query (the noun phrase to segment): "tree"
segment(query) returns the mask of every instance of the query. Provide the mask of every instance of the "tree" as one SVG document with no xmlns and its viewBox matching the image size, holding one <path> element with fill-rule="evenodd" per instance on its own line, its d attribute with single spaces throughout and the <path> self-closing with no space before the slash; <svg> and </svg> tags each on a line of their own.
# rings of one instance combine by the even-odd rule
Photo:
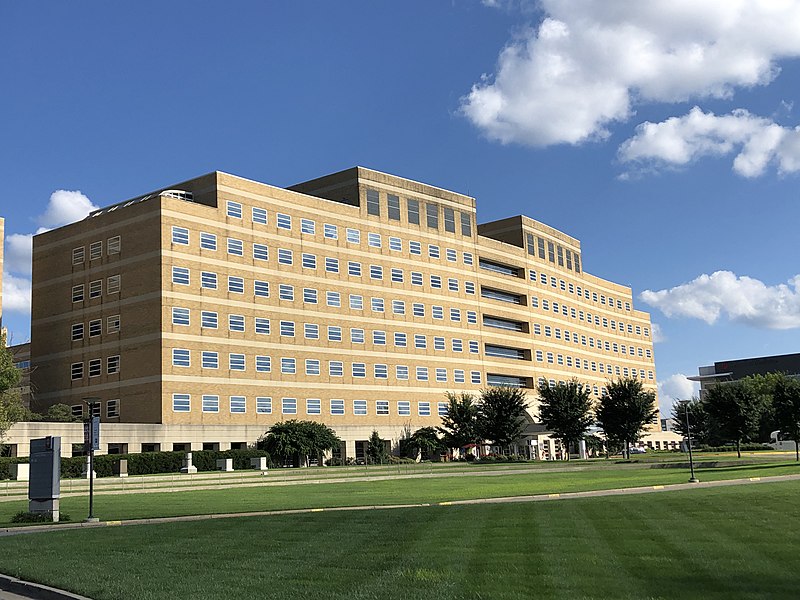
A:
<svg viewBox="0 0 800 600">
<path fill-rule="evenodd" d="M 388 456 L 385 441 L 381 438 L 376 430 L 373 431 L 368 441 L 367 450 L 367 457 L 368 464 L 382 464 L 388 461 Z"/>
<path fill-rule="evenodd" d="M 708 417 L 704 402 L 696 397 L 694 397 L 689 400 L 676 402 L 672 407 L 671 412 L 671 416 L 674 430 L 685 437 L 689 437 L 686 425 L 686 413 L 688 409 L 689 422 L 691 430 L 691 436 L 693 440 L 699 444 L 709 444 L 713 445 L 713 438 L 709 430 Z"/>
<path fill-rule="evenodd" d="M 525 391 L 519 388 L 507 386 L 498 386 L 482 390 L 478 413 L 478 429 L 480 437 L 502 447 L 508 447 L 520 438 L 527 421 L 527 401 Z"/>
<path fill-rule="evenodd" d="M 473 396 L 468 393 L 455 394 L 447 391 L 448 407 L 447 414 L 441 417 L 442 425 L 436 429 L 442 434 L 443 442 L 449 449 L 460 449 L 470 444 L 477 443 L 480 439 L 478 431 L 478 407 Z"/>
<path fill-rule="evenodd" d="M 407 446 L 413 453 L 412 459 L 420 456 L 424 457 L 444 450 L 444 445 L 442 441 L 438 436 L 436 428 L 432 427 L 424 427 L 415 431 L 408 440 Z"/>
<path fill-rule="evenodd" d="M 584 437 L 589 428 L 595 422 L 592 414 L 593 404 L 588 386 L 583 386 L 574 379 L 566 383 L 560 382 L 552 387 L 544 380 L 538 387 L 539 401 L 539 418 L 546 428 L 562 441 L 567 450 L 567 458 L 569 455 L 569 447 L 571 443 L 576 443 Z"/>
<path fill-rule="evenodd" d="M 606 391 L 601 398 L 596 412 L 598 423 L 606 435 L 607 441 L 610 445 L 621 443 L 625 457 L 629 457 L 629 445 L 638 440 L 644 428 L 658 414 L 655 393 L 649 390 L 644 390 L 641 380 L 633 378 L 621 378 L 607 382 Z"/>
<path fill-rule="evenodd" d="M 21 402 L 20 394 L 17 388 L 21 378 L 21 371 L 15 366 L 11 351 L 6 347 L 4 334 L 0 339 L 0 452 L 7 432 L 14 424 L 24 419 L 27 411 Z"/>
<path fill-rule="evenodd" d="M 788 377 L 784 375 L 775 384 L 773 394 L 773 404 L 776 421 L 781 431 L 791 436 L 795 443 L 796 451 L 796 460 L 800 462 L 800 380 Z"/>
<path fill-rule="evenodd" d="M 709 420 L 710 429 L 717 434 L 724 440 L 735 442 L 737 450 L 737 456 L 741 458 L 741 442 L 749 440 L 757 434 L 760 419 L 764 404 L 760 396 L 744 381 L 722 382 L 705 391 L 704 401 Z"/>
<path fill-rule="evenodd" d="M 291 420 L 274 424 L 258 442 L 256 447 L 267 451 L 271 457 L 277 458 L 283 461 L 291 460 L 296 467 L 302 464 L 308 465 L 308 456 L 315 456 L 340 446 L 341 442 L 333 430 L 321 423 L 310 421 Z"/>
</svg>

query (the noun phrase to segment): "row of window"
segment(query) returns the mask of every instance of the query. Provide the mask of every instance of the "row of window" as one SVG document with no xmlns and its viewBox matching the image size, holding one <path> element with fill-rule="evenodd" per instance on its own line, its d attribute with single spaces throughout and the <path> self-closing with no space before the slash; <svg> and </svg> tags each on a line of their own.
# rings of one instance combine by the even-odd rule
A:
<svg viewBox="0 0 800 600">
<path fill-rule="evenodd" d="M 71 341 L 77 341 L 83 340 L 86 335 L 90 338 L 103 335 L 103 319 L 88 320 L 88 324 L 83 322 L 71 324 Z M 120 315 L 113 315 L 106 318 L 106 334 L 115 334 L 120 332 Z"/>
<path fill-rule="evenodd" d="M 526 245 L 528 254 L 541 259 L 579 273 L 581 272 L 581 263 L 580 254 L 553 242 L 545 239 L 540 236 L 535 236 L 531 233 L 526 233 Z"/>
<path fill-rule="evenodd" d="M 531 306 L 534 308 L 540 308 L 565 316 L 600 327 L 609 328 L 613 331 L 618 331 L 623 333 L 627 330 L 627 334 L 632 334 L 643 335 L 649 338 L 649 329 L 630 323 L 626 323 L 588 312 L 583 311 L 559 302 L 546 299 L 541 299 L 541 305 L 537 296 L 531 296 Z"/>
<path fill-rule="evenodd" d="M 571 367 L 588 371 L 597 372 L 610 375 L 639 378 L 643 379 L 654 380 L 654 373 L 651 369 L 645 373 L 645 369 L 640 369 L 625 367 L 580 358 L 536 350 L 535 353 L 535 358 L 537 362 L 546 362 L 549 364 L 557 364 L 562 366 Z"/>
<path fill-rule="evenodd" d="M 273 407 L 273 398 L 259 396 L 254 399 L 255 414 L 273 414 L 274 409 L 284 415 L 295 415 L 303 412 L 307 415 L 323 415 L 323 403 L 326 414 L 338 416 L 347 414 L 347 402 L 342 399 L 332 399 L 324 403 L 320 398 L 308 398 L 302 401 L 295 398 L 281 398 L 280 405 Z M 394 405 L 394 414 L 401 416 L 412 416 L 412 401 L 398 401 L 391 403 L 387 400 L 353 400 L 350 404 L 352 416 L 366 416 L 372 414 L 379 416 L 388 416 L 392 414 L 392 405 Z M 173 412 L 192 412 L 192 394 L 176 393 L 172 395 Z M 220 413 L 220 395 L 200 395 L 200 410 L 204 413 Z M 248 410 L 248 400 L 246 396 L 228 396 L 228 411 L 233 414 L 246 414 Z M 417 416 L 432 417 L 432 403 L 425 401 L 415 402 Z M 437 402 L 435 408 L 437 416 L 446 416 L 448 409 L 448 402 Z"/>
<path fill-rule="evenodd" d="M 88 286 L 84 284 L 80 284 L 72 286 L 71 293 L 72 303 L 83 302 L 87 297 L 88 290 L 88 299 L 94 299 L 102 297 L 103 293 L 103 278 L 89 282 Z M 106 294 L 110 295 L 119 294 L 121 287 L 121 276 L 119 274 L 106 277 Z"/>
<path fill-rule="evenodd" d="M 449 262 L 458 262 L 458 251 L 452 248 L 442 248 L 435 244 L 427 244 L 426 252 L 428 257 L 432 259 L 439 259 L 443 257 Z M 173 226 L 171 232 L 171 242 L 176 245 L 190 245 L 190 231 L 187 227 Z M 245 242 L 241 239 L 227 237 L 224 241 L 228 255 L 244 257 Z M 200 249 L 214 251 L 218 250 L 218 238 L 216 234 L 205 232 L 199 232 Z M 257 260 L 268 260 L 269 249 L 266 244 L 256 242 L 252 243 L 252 257 Z M 368 246 L 379 249 L 385 247 L 382 234 L 374 232 L 368 232 L 366 237 Z M 400 237 L 388 236 L 386 244 L 390 251 L 403 252 L 404 242 Z M 346 228 L 346 242 L 357 245 L 361 243 L 362 238 L 360 229 Z M 422 242 L 415 240 L 408 240 L 408 252 L 412 255 L 422 256 L 424 247 Z M 339 234 L 337 226 L 325 224 L 325 237 L 331 239 L 338 240 Z M 473 253 L 467 252 L 461 252 L 463 264 L 472 265 L 474 261 Z M 303 218 L 301 222 L 310 224 L 308 228 L 301 227 L 302 233 L 315 233 L 315 227 L 314 222 Z M 290 258 L 292 250 L 288 249 L 278 249 L 279 263 L 282 256 Z M 281 264 L 292 264 L 290 261 Z"/>
<path fill-rule="evenodd" d="M 87 374 L 89 378 L 102 376 L 103 366 L 103 362 L 102 358 L 95 358 L 87 361 L 85 370 L 85 365 L 84 361 L 71 363 L 71 380 L 77 380 L 83 379 Z M 108 375 L 120 373 L 120 355 L 106 357 L 106 372 Z"/>
<path fill-rule="evenodd" d="M 89 248 L 88 257 L 89 261 L 101 259 L 103 255 L 103 241 L 99 240 L 89 244 Z M 121 236 L 115 236 L 107 239 L 106 244 L 107 256 L 121 253 Z M 72 265 L 83 264 L 86 260 L 86 246 L 79 246 L 72 249 Z"/>
<path fill-rule="evenodd" d="M 542 326 L 538 323 L 533 323 L 533 335 L 541 335 L 544 331 L 544 337 L 553 337 L 557 340 L 563 340 L 568 343 L 580 344 L 580 345 L 625 355 L 652 358 L 652 353 L 650 348 L 635 347 L 599 339 L 590 336 L 580 335 L 576 332 L 552 327 L 548 325 Z"/>
<path fill-rule="evenodd" d="M 106 401 L 106 418 L 115 418 L 120 416 L 120 399 L 111 399 Z M 84 405 L 82 404 L 71 405 L 71 413 L 73 417 L 79 418 L 83 418 L 84 414 Z M 92 406 L 92 417 L 102 417 L 102 406 L 100 401 L 96 401 Z"/>
<path fill-rule="evenodd" d="M 631 311 L 631 303 L 628 301 L 624 301 L 593 292 L 569 282 L 552 276 L 548 278 L 547 274 L 533 270 L 529 270 L 529 280 L 534 283 L 538 282 L 547 287 L 549 281 L 550 287 L 566 291 L 579 297 L 606 306 L 620 310 Z"/>
<path fill-rule="evenodd" d="M 298 375 L 298 362 L 307 376 L 321 376 L 323 371 L 323 364 L 327 362 L 327 372 L 330 377 L 345 377 L 345 362 L 337 360 L 322 361 L 318 359 L 299 360 L 293 357 L 281 357 L 279 361 L 281 374 Z M 419 366 L 414 369 L 415 380 L 420 381 L 450 382 L 448 368 L 431 368 Z M 192 350 L 183 348 L 172 348 L 172 365 L 176 367 L 192 367 Z M 204 350 L 200 352 L 200 364 L 203 369 L 220 369 L 220 353 L 216 351 Z M 243 353 L 229 353 L 227 368 L 231 371 L 247 371 L 247 356 Z M 272 357 L 268 355 L 256 355 L 253 360 L 255 371 L 259 373 L 271 373 L 273 369 Z M 353 378 L 366 378 L 368 370 L 367 364 L 362 362 L 352 362 L 349 371 Z M 372 364 L 373 377 L 377 379 L 388 379 L 390 370 L 388 364 Z M 410 379 L 411 370 L 408 365 L 394 365 L 394 379 L 405 381 Z M 467 372 L 463 369 L 453 369 L 452 378 L 453 383 L 467 383 Z M 481 381 L 481 371 L 469 371 L 470 383 L 479 385 Z"/>
</svg>

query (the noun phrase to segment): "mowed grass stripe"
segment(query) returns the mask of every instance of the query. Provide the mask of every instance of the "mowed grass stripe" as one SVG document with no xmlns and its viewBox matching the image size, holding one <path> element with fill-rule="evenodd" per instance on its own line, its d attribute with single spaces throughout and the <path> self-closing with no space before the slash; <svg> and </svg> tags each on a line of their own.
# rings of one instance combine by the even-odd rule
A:
<svg viewBox="0 0 800 600">
<path fill-rule="evenodd" d="M 541 598 L 794 598 L 800 579 L 800 557 L 796 551 L 800 536 L 800 481 L 629 496 L 590 498 L 566 502 L 460 506 L 246 518 L 60 532 L 3 539 L 0 555 L 0 572 L 65 588 L 99 600 L 126 598 L 138 600 L 251 597 L 277 599 L 437 599 L 490 598 L 494 600 Z"/>
</svg>

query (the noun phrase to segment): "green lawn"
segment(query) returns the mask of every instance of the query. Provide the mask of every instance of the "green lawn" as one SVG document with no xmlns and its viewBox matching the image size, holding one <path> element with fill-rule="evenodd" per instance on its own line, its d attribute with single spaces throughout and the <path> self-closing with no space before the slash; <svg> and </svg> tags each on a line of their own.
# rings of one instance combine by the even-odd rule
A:
<svg viewBox="0 0 800 600">
<path fill-rule="evenodd" d="M 0 544 L 0 572 L 66 588 L 99 600 L 121 599 L 229 598 L 399 600 L 574 598 L 701 598 L 708 599 L 795 598 L 800 581 L 800 502 L 800 481 L 641 495 L 536 503 L 322 513 L 66 531 L 4 538 Z"/>
<path fill-rule="evenodd" d="M 616 469 L 605 465 L 601 468 L 560 472 L 535 472 L 515 474 L 456 476 L 446 473 L 436 478 L 313 484 L 134 494 L 95 495 L 94 514 L 103 520 L 118 520 L 166 516 L 345 506 L 428 503 L 477 498 L 543 494 L 679 483 L 687 482 L 688 473 L 680 469 L 653 469 L 646 465 L 619 465 Z M 699 470 L 698 475 L 702 481 L 793 474 L 800 473 L 800 466 L 791 461 L 771 464 L 742 466 Z M 61 499 L 61 510 L 75 520 L 84 519 L 87 513 L 87 497 L 70 497 Z M 0 502 L 0 524 L 7 524 L 16 512 L 27 510 L 27 501 Z"/>
</svg>

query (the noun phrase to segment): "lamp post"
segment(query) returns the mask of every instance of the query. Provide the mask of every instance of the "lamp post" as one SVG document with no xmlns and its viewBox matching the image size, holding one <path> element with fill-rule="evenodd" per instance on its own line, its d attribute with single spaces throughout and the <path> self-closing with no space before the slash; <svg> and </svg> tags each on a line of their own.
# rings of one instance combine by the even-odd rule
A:
<svg viewBox="0 0 800 600">
<path fill-rule="evenodd" d="M 682 403 L 684 407 L 686 429 L 690 468 L 691 476 L 688 483 L 699 483 L 699 480 L 695 477 L 693 461 L 692 446 L 691 434 L 688 409 L 689 401 L 683 401 Z"/>
<path fill-rule="evenodd" d="M 96 397 L 82 398 L 87 405 L 89 416 L 84 422 L 84 439 L 89 455 L 88 473 L 89 479 L 89 513 L 86 522 L 96 522 L 100 520 L 93 515 L 93 489 L 94 471 L 93 462 L 95 445 L 99 442 L 99 418 L 94 416 L 94 407 L 100 404 L 100 399 Z M 96 430 L 95 427 L 95 419 L 98 420 Z"/>
</svg>

